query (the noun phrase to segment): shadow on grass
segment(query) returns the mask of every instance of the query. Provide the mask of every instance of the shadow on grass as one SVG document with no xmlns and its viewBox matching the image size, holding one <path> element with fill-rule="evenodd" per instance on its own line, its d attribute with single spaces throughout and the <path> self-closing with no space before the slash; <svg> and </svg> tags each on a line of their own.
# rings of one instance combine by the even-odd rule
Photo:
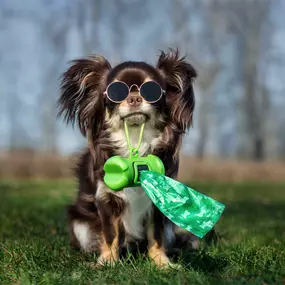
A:
<svg viewBox="0 0 285 285">
<path fill-rule="evenodd" d="M 203 250 L 193 250 L 195 249 L 185 251 L 181 250 L 175 250 L 168 254 L 171 261 L 175 264 L 179 264 L 186 268 L 190 268 L 203 273 L 208 274 L 214 275 L 222 272 L 228 266 L 229 262 L 225 257 L 218 256 L 212 257 L 207 251 L 207 249 Z M 134 260 L 143 258 L 147 259 L 147 252 L 145 246 L 143 250 L 129 251 L 125 249 L 122 250 L 120 256 L 122 258 L 127 262 L 125 263 L 130 263 Z"/>
<path fill-rule="evenodd" d="M 214 256 L 216 257 L 211 256 L 208 254 L 206 249 L 201 251 L 197 250 L 188 250 L 182 254 L 181 255 L 181 251 L 176 253 L 171 256 L 171 258 L 174 262 L 178 262 L 187 268 L 191 268 L 198 271 L 203 272 L 207 274 L 215 274 L 219 273 L 224 270 L 223 269 L 227 267 L 229 263 L 227 259 L 223 257 L 219 256 Z"/>
</svg>

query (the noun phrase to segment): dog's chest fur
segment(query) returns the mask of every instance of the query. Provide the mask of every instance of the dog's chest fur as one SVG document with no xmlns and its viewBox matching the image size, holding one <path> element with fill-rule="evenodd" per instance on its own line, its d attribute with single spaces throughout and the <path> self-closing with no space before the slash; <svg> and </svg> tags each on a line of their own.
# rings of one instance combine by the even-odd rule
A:
<svg viewBox="0 0 285 285">
<path fill-rule="evenodd" d="M 143 219 L 149 219 L 151 213 L 152 207 L 152 203 L 146 194 L 144 190 L 140 187 L 130 187 L 118 192 L 111 192 L 116 195 L 117 195 L 123 199 L 126 203 L 127 207 L 122 218 L 123 223 L 126 231 L 130 236 L 137 238 L 142 238 L 144 233 L 143 230 Z M 139 156 L 145 156 L 151 153 L 157 144 L 159 140 L 160 133 L 156 130 L 150 127 L 146 124 L 143 136 L 141 145 L 139 149 Z M 129 157 L 129 151 L 125 135 L 124 130 L 121 129 L 116 132 L 112 132 L 110 139 L 114 145 L 115 151 L 117 154 L 123 157 Z M 136 147 L 139 139 L 140 127 L 130 127 L 129 130 L 130 140 L 133 147 Z"/>
<path fill-rule="evenodd" d="M 141 145 L 139 149 L 139 156 L 145 156 L 151 153 L 156 146 L 158 142 L 160 134 L 158 130 L 156 130 L 147 124 L 146 125 L 143 134 Z M 110 140 L 114 146 L 116 154 L 125 157 L 129 157 L 129 149 L 127 144 L 127 140 L 125 135 L 125 131 L 121 128 L 119 130 L 111 132 Z M 136 148 L 139 140 L 140 131 L 141 127 L 135 126 L 137 127 L 129 127 L 129 133 L 131 145 Z"/>
</svg>

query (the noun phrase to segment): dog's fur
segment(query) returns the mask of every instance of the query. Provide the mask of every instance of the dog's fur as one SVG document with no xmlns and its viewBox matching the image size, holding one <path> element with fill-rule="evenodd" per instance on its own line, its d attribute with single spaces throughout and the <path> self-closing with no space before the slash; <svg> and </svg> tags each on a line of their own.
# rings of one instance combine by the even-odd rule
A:
<svg viewBox="0 0 285 285">
<path fill-rule="evenodd" d="M 145 129 L 139 155 L 155 154 L 162 160 L 165 166 L 167 176 L 175 178 L 178 172 L 179 154 L 183 135 L 192 123 L 193 112 L 195 103 L 193 88 L 193 81 L 197 75 L 195 70 L 184 58 L 180 58 L 178 51 L 171 50 L 167 53 L 161 52 L 156 67 L 143 62 L 125 62 L 113 68 L 103 56 L 93 56 L 83 59 L 75 60 L 63 76 L 61 88 L 61 95 L 59 100 L 60 110 L 59 114 L 63 114 L 67 122 L 77 123 L 82 134 L 88 138 L 88 148 L 82 156 L 77 167 L 77 175 L 79 182 L 79 193 L 75 204 L 68 208 L 71 245 L 88 252 L 95 251 L 101 252 L 97 264 L 110 263 L 118 259 L 118 250 L 133 245 L 143 245 L 157 265 L 165 265 L 169 263 L 165 249 L 175 242 L 176 234 L 174 225 L 157 210 L 141 188 L 128 188 L 118 192 L 112 191 L 106 187 L 103 181 L 103 166 L 106 160 L 114 155 L 128 156 L 128 149 L 124 133 L 123 120 L 127 120 L 130 130 L 131 144 L 136 145 L 141 123 L 145 122 Z M 144 82 L 150 80 L 157 81 L 166 92 L 158 102 L 151 104 L 144 101 L 137 107 L 130 106 L 126 100 L 119 104 L 111 102 L 104 94 L 108 84 L 116 80 L 122 81 L 130 86 L 135 83 L 138 87 Z M 139 96 L 136 88 L 132 89 L 129 96 Z"/>
</svg>

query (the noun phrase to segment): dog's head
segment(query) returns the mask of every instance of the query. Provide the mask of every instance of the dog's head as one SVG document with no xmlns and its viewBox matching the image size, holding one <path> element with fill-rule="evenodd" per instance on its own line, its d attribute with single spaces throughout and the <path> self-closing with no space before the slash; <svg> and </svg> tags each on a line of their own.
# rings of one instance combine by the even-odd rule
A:
<svg viewBox="0 0 285 285">
<path fill-rule="evenodd" d="M 113 68 L 105 58 L 100 56 L 94 56 L 73 61 L 71 66 L 63 76 L 61 88 L 61 95 L 59 100 L 60 106 L 60 110 L 59 115 L 63 113 L 67 122 L 77 122 L 84 137 L 87 133 L 92 132 L 93 139 L 106 124 L 112 131 L 122 127 L 124 119 L 130 125 L 139 125 L 145 122 L 149 123 L 153 128 L 162 129 L 165 125 L 170 124 L 174 125 L 179 131 L 184 132 L 192 123 L 194 105 L 193 80 L 196 76 L 196 72 L 194 68 L 182 58 L 179 57 L 178 51 L 171 51 L 167 53 L 162 52 L 155 67 L 143 62 L 125 62 Z M 115 97 L 121 92 L 125 96 Z M 151 97 L 155 92 L 155 98 Z"/>
<path fill-rule="evenodd" d="M 152 127 L 158 127 L 158 125 L 164 121 L 165 96 L 164 92 L 165 82 L 159 72 L 153 67 L 143 62 L 124 62 L 110 71 L 107 77 L 107 88 L 105 94 L 106 117 L 112 129 L 117 130 L 125 119 L 129 125 L 140 125 L 147 122 L 151 124 Z M 155 93 L 155 98 L 150 101 L 148 97 L 143 97 L 145 93 L 149 96 L 151 96 L 152 88 Z M 116 97 L 116 92 L 125 94 L 119 101 Z"/>
</svg>

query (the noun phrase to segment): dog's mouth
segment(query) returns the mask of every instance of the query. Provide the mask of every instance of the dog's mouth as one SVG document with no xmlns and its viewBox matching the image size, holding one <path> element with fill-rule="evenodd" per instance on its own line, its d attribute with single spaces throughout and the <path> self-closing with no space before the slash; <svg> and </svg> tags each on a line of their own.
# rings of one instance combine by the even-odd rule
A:
<svg viewBox="0 0 285 285">
<path fill-rule="evenodd" d="M 140 125 L 146 122 L 149 118 L 150 117 L 146 114 L 141 112 L 133 112 L 135 113 L 131 113 L 123 117 L 122 116 L 122 120 L 126 121 L 128 125 Z"/>
</svg>

